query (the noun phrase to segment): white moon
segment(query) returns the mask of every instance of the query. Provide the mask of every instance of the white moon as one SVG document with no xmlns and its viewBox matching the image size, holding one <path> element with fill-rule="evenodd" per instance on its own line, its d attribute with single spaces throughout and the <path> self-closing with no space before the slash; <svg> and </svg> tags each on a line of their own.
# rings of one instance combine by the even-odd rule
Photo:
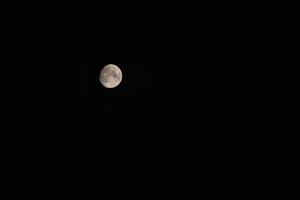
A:
<svg viewBox="0 0 300 200">
<path fill-rule="evenodd" d="M 121 83 L 122 79 L 122 73 L 120 69 L 120 68 L 115 65 L 111 64 L 107 64 L 101 71 L 99 77 L 99 79 L 102 85 L 107 88 L 113 88 L 117 86 Z"/>
</svg>

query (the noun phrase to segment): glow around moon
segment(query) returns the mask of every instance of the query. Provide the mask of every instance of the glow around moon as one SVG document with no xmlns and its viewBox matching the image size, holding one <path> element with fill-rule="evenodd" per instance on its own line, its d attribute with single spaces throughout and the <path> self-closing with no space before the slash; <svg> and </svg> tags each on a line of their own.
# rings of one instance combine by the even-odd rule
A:
<svg viewBox="0 0 300 200">
<path fill-rule="evenodd" d="M 121 83 L 122 79 L 122 72 L 120 69 L 120 68 L 113 64 L 107 64 L 101 71 L 99 77 L 99 79 L 102 85 L 107 88 L 113 88 L 117 86 Z"/>
</svg>

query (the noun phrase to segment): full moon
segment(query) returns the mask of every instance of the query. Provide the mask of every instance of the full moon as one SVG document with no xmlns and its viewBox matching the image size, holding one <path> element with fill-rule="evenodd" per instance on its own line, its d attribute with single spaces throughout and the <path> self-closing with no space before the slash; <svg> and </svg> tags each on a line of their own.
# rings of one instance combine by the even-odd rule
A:
<svg viewBox="0 0 300 200">
<path fill-rule="evenodd" d="M 100 72 L 99 79 L 102 85 L 107 88 L 113 88 L 119 85 L 122 80 L 122 72 L 120 69 L 120 68 L 113 64 L 109 64 L 105 66 L 104 67 Z"/>
</svg>

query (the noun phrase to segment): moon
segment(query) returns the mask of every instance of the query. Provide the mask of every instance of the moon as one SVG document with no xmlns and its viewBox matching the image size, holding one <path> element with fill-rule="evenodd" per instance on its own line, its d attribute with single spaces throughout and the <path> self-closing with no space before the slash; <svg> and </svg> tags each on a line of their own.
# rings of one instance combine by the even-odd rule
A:
<svg viewBox="0 0 300 200">
<path fill-rule="evenodd" d="M 102 85 L 107 88 L 114 88 L 120 84 L 122 80 L 122 72 L 119 67 L 113 64 L 109 64 L 105 66 L 104 66 L 102 70 L 100 72 L 99 79 Z"/>
</svg>

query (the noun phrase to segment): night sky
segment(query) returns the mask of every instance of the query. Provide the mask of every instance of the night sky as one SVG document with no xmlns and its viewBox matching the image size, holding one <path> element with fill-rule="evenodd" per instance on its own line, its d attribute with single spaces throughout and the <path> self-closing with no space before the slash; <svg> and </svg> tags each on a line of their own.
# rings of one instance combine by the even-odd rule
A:
<svg viewBox="0 0 300 200">
<path fill-rule="evenodd" d="M 116 121 L 121 122 L 126 121 L 126 126 L 135 127 L 131 124 L 143 124 L 147 127 L 157 128 L 162 125 L 166 127 L 170 126 L 202 127 L 219 128 L 238 121 L 243 113 L 253 105 L 248 103 L 253 97 L 249 89 L 254 83 L 250 78 L 255 69 L 252 64 L 250 54 L 240 51 L 238 46 L 211 33 L 209 28 L 205 31 L 200 33 L 200 37 L 193 35 L 174 41 L 171 36 L 171 30 L 158 35 L 156 40 L 147 39 L 147 34 L 141 34 L 142 37 L 129 36 L 125 38 L 113 32 L 110 36 L 100 38 L 94 37 L 87 41 L 87 46 L 82 51 L 85 55 L 80 67 L 80 107 L 86 114 L 82 118 L 88 117 L 98 124 L 103 120 L 107 122 Z M 99 81 L 100 70 L 107 64 L 115 64 L 123 71 L 123 79 L 120 85 L 112 89 L 104 88 Z M 108 42 L 103 40 L 109 38 Z"/>
</svg>

